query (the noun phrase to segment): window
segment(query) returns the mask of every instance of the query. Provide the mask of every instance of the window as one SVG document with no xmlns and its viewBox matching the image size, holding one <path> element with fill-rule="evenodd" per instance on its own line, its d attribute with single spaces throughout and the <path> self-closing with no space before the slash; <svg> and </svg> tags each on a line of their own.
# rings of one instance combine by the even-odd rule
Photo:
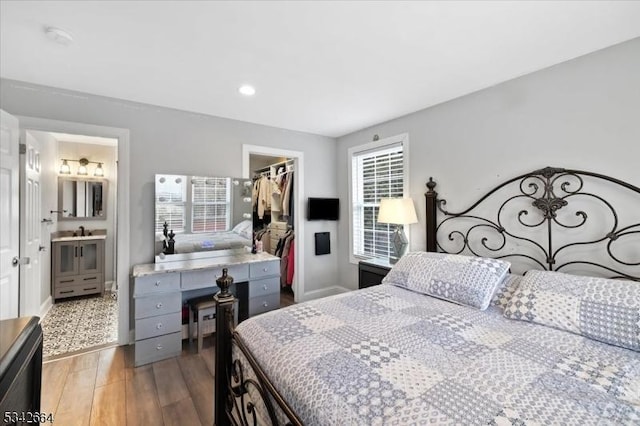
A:
<svg viewBox="0 0 640 426">
<path fill-rule="evenodd" d="M 349 153 L 351 160 L 351 186 L 350 190 L 351 210 L 351 227 L 352 261 L 356 263 L 358 258 L 378 257 L 387 258 L 393 253 L 390 239 L 394 228 L 390 225 L 377 223 L 377 217 L 381 198 L 396 198 L 405 196 L 407 180 L 408 138 L 406 134 L 350 149 Z"/>
<path fill-rule="evenodd" d="M 172 230 L 176 233 L 184 232 L 185 228 L 186 192 L 186 183 L 184 179 L 172 179 L 161 177 L 160 184 L 156 184 L 156 208 L 155 229 L 156 233 L 163 233 L 163 223 L 168 223 L 168 229 Z"/>
<path fill-rule="evenodd" d="M 192 233 L 223 231 L 230 229 L 230 178 L 206 178 L 194 177 L 192 180 Z"/>
<path fill-rule="evenodd" d="M 198 233 L 212 232 L 229 230 L 231 226 L 231 178 L 209 178 L 193 176 L 160 176 L 156 185 L 156 206 L 155 233 L 162 233 L 164 223 L 168 223 L 168 228 L 176 233 L 181 233 L 185 232 Z"/>
</svg>

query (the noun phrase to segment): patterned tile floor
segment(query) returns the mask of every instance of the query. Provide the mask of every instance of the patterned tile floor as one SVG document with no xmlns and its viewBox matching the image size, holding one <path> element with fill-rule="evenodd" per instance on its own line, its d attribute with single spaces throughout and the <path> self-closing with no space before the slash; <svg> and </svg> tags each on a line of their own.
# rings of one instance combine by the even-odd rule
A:
<svg viewBox="0 0 640 426">
<path fill-rule="evenodd" d="M 85 297 L 80 297 L 54 304 L 42 321 L 42 325 L 44 337 L 43 354 L 45 358 L 82 350 L 110 343 L 117 342 L 118 318 L 118 302 L 107 291 L 104 297 L 97 296 Z"/>
</svg>

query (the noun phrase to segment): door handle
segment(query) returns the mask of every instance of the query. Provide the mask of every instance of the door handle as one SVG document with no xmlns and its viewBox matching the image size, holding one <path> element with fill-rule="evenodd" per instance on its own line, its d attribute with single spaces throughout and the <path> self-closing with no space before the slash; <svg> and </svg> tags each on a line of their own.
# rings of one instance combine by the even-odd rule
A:
<svg viewBox="0 0 640 426">
<path fill-rule="evenodd" d="M 80 246 L 80 257 L 83 257 L 83 246 Z"/>
<path fill-rule="evenodd" d="M 30 257 L 22 257 L 22 258 L 15 256 L 12 260 L 12 266 L 16 267 L 17 266 L 22 265 L 26 265 L 30 264 Z"/>
</svg>

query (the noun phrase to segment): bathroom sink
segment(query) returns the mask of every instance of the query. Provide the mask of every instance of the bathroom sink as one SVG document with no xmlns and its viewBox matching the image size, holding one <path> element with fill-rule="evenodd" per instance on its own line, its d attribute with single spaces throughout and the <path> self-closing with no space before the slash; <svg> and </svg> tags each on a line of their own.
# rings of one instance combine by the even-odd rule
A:
<svg viewBox="0 0 640 426">
<path fill-rule="evenodd" d="M 51 242 L 62 241 L 74 241 L 96 239 L 106 239 L 106 229 L 97 229 L 95 230 L 85 230 L 85 235 L 80 237 L 80 231 L 58 231 L 51 234 Z"/>
</svg>

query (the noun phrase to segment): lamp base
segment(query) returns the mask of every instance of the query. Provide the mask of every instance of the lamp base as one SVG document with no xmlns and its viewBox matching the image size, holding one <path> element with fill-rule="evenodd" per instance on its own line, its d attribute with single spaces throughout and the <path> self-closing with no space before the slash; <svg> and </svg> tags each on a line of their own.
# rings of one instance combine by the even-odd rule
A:
<svg viewBox="0 0 640 426">
<path fill-rule="evenodd" d="M 392 237 L 391 241 L 394 249 L 392 255 L 390 259 L 390 263 L 395 264 L 405 253 L 407 249 L 408 245 L 408 241 L 404 233 L 402 225 L 398 225 L 395 230 Z"/>
</svg>

